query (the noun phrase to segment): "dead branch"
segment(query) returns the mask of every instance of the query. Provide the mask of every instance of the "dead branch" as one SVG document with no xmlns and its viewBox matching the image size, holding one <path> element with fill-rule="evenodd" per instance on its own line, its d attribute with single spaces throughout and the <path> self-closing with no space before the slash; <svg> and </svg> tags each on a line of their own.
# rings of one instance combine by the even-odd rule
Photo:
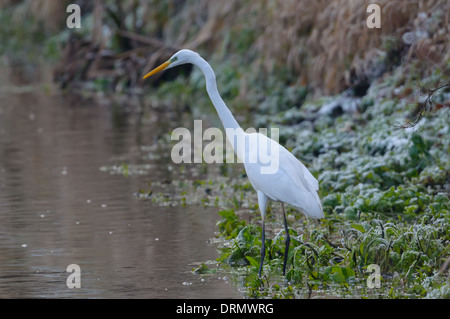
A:
<svg viewBox="0 0 450 319">
<path fill-rule="evenodd" d="M 121 36 L 122 36 L 141 43 L 147 45 L 157 48 L 161 49 L 162 48 L 167 50 L 177 52 L 180 48 L 175 47 L 165 44 L 164 42 L 156 38 L 153 38 L 134 33 L 129 31 L 123 30 L 118 30 L 115 32 Z"/>
<path fill-rule="evenodd" d="M 401 129 L 412 128 L 416 126 L 425 115 L 433 109 L 433 96 L 436 92 L 442 89 L 446 88 L 450 88 L 450 83 L 446 83 L 435 88 L 430 89 L 423 86 L 419 85 L 419 91 L 421 95 L 426 95 L 427 97 L 423 103 L 418 103 L 416 108 L 413 112 L 414 115 L 412 121 L 404 124 L 400 124 L 395 128 Z M 436 110 L 440 109 L 444 107 L 450 107 L 450 102 L 446 102 L 442 104 L 438 102 L 435 107 Z"/>
</svg>

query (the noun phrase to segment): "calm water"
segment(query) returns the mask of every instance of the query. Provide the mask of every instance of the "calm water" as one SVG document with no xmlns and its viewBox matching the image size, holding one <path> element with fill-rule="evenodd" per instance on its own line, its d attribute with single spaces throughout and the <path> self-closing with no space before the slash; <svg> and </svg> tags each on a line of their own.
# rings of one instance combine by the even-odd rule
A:
<svg viewBox="0 0 450 319">
<path fill-rule="evenodd" d="M 151 201 L 138 200 L 134 194 L 140 189 L 147 189 L 149 180 L 169 180 L 174 172 L 168 169 L 170 150 L 153 147 L 157 139 L 175 128 L 157 113 L 146 115 L 144 123 L 132 112 L 113 112 L 113 107 L 58 94 L 45 94 L 45 85 L 36 87 L 21 84 L 25 73 L 3 68 L 0 79 L 0 298 L 69 298 L 74 297 L 109 298 L 235 298 L 241 295 L 219 275 L 197 276 L 190 271 L 199 264 L 218 257 L 217 247 L 207 242 L 214 237 L 218 217 L 217 208 L 205 208 L 200 205 L 183 207 L 161 207 Z M 134 175 L 111 174 L 99 168 L 122 164 L 146 164 L 150 168 L 146 174 Z M 66 269 L 72 263 L 81 267 L 81 288 L 69 289 L 66 284 L 69 274 Z M 152 157 L 141 147 L 154 149 Z"/>
</svg>

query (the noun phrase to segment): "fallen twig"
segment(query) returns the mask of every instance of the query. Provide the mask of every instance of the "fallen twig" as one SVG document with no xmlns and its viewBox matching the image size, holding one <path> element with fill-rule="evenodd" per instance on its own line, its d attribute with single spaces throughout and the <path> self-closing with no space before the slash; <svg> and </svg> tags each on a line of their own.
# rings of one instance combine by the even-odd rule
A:
<svg viewBox="0 0 450 319">
<path fill-rule="evenodd" d="M 415 127 L 425 115 L 427 111 L 431 111 L 433 104 L 432 98 L 435 93 L 440 90 L 444 88 L 450 88 L 450 83 L 446 83 L 435 88 L 431 89 L 426 88 L 420 85 L 419 86 L 420 94 L 424 95 L 428 95 L 423 103 L 418 103 L 416 108 L 413 113 L 415 113 L 412 121 L 405 124 L 399 124 L 396 128 L 402 129 L 411 128 Z M 437 105 L 435 109 L 439 109 L 445 107 L 450 107 L 450 103 L 448 102 L 446 103 Z"/>
</svg>

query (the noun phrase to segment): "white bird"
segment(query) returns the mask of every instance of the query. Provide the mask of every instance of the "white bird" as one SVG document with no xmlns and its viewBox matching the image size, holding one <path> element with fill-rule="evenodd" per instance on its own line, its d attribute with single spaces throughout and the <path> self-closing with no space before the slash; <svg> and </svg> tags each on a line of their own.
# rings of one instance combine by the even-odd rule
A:
<svg viewBox="0 0 450 319">
<path fill-rule="evenodd" d="M 283 275 L 285 275 L 290 239 L 283 202 L 300 210 L 304 215 L 321 220 L 324 216 L 320 199 L 317 192 L 319 187 L 317 180 L 297 158 L 286 149 L 275 141 L 259 133 L 246 133 L 241 128 L 219 94 L 217 87 L 215 73 L 209 64 L 197 53 L 191 50 L 183 49 L 174 54 L 170 59 L 148 73 L 142 78 L 145 79 L 160 71 L 184 64 L 190 63 L 200 68 L 206 78 L 206 89 L 211 100 L 225 129 L 227 137 L 236 154 L 244 164 L 247 176 L 257 193 L 259 207 L 262 220 L 262 243 L 260 264 L 258 273 L 260 277 L 265 255 L 265 226 L 266 208 L 268 200 L 281 202 L 283 213 L 286 236 L 285 243 L 285 252 L 283 266 Z M 233 131 L 233 135 L 228 133 Z"/>
</svg>

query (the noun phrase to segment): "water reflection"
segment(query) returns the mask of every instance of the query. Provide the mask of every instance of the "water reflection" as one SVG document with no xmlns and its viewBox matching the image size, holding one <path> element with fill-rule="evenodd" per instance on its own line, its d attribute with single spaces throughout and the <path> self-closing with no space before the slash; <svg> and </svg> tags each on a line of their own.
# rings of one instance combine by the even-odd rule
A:
<svg viewBox="0 0 450 319">
<path fill-rule="evenodd" d="M 38 90 L 11 90 L 15 84 L 10 72 L 2 72 L 0 99 L 0 298 L 54 297 L 133 298 L 221 298 L 239 297 L 233 288 L 215 275 L 203 278 L 190 272 L 197 262 L 213 260 L 217 257 L 216 247 L 206 242 L 214 235 L 215 224 L 218 218 L 217 209 L 198 206 L 184 207 L 160 207 L 150 201 L 137 200 L 132 194 L 146 186 L 150 179 L 171 179 L 167 167 L 169 150 L 159 150 L 159 156 L 153 162 L 141 150 L 141 145 L 154 145 L 158 136 L 169 133 L 176 125 L 163 118 L 164 114 L 148 114 L 143 125 L 138 125 L 142 119 L 135 113 L 113 113 L 110 107 L 71 98 L 65 95 L 47 95 Z M 130 164 L 149 164 L 152 168 L 148 175 L 112 175 L 98 169 L 104 165 L 119 165 L 123 162 Z M 65 268 L 70 264 L 78 264 L 81 268 L 81 289 L 67 289 L 66 282 L 68 275 Z"/>
</svg>

